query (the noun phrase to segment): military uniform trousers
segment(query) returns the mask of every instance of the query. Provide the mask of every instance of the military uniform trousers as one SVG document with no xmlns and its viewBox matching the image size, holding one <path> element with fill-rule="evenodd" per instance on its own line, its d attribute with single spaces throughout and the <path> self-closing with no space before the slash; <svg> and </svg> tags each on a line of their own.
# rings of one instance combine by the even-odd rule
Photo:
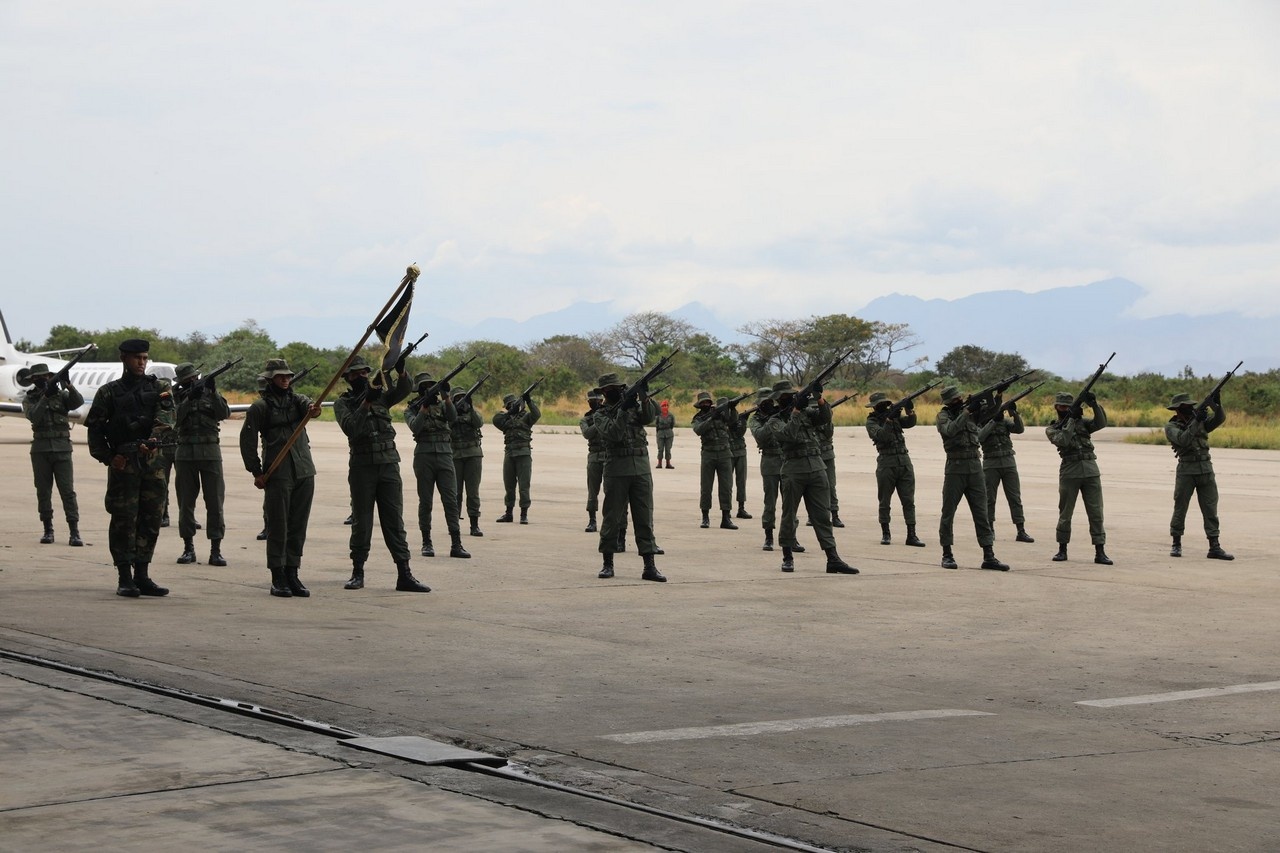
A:
<svg viewBox="0 0 1280 853">
<path fill-rule="evenodd" d="M 827 474 L 830 497 L 830 512 L 834 515 L 838 515 L 839 511 L 839 505 L 836 482 L 836 459 L 835 461 L 835 457 L 824 459 Z"/>
<path fill-rule="evenodd" d="M 52 494 L 55 483 L 60 496 L 65 517 L 69 524 L 76 524 L 79 520 L 77 496 L 74 490 L 73 467 L 73 453 L 69 451 L 37 452 L 31 453 L 31 460 L 38 507 L 39 518 L 43 521 L 50 521 L 53 517 Z"/>
<path fill-rule="evenodd" d="M 109 547 L 113 561 L 117 566 L 149 564 L 152 559 L 167 495 L 167 466 L 159 465 L 139 471 L 130 467 L 123 471 L 109 469 L 105 499 L 105 509 L 111 517 L 109 528 Z"/>
<path fill-rule="evenodd" d="M 383 539 L 393 559 L 398 562 L 409 561 L 410 555 L 403 520 L 403 488 L 398 462 L 375 462 L 363 461 L 360 453 L 352 454 L 348 479 L 351 497 L 353 521 L 350 536 L 350 557 L 354 560 L 367 560 L 370 551 L 374 510 L 376 506 Z"/>
<path fill-rule="evenodd" d="M 825 467 L 805 472 L 786 472 L 781 476 L 782 515 L 778 538 L 779 545 L 790 548 L 797 544 L 796 534 L 798 529 L 798 511 L 800 503 L 804 502 L 808 518 L 811 523 L 820 547 L 825 551 L 836 547 L 830 516 L 830 492 Z"/>
<path fill-rule="evenodd" d="M 473 519 L 478 518 L 481 512 L 480 491 L 480 485 L 483 467 L 483 456 L 472 456 L 462 457 L 454 456 L 455 481 L 456 487 L 455 491 L 458 502 L 462 501 L 465 492 L 465 504 L 468 516 Z"/>
<path fill-rule="evenodd" d="M 605 462 L 605 454 L 598 452 L 589 452 L 586 465 L 587 485 L 587 496 L 586 509 L 589 514 L 596 514 L 599 508 L 599 495 L 602 487 Z"/>
<path fill-rule="evenodd" d="M 1017 467 L 1013 457 L 1006 457 L 996 461 L 985 459 L 983 469 L 987 497 L 989 522 L 994 526 L 996 516 L 995 511 L 998 491 L 1002 488 L 1009 508 L 1012 522 L 1019 526 L 1024 525 L 1025 519 L 1020 490 L 1020 479 Z"/>
<path fill-rule="evenodd" d="M 656 437 L 657 453 L 657 462 L 665 461 L 670 463 L 671 455 L 671 451 L 674 440 L 674 434 L 670 434 L 658 433 Z"/>
<path fill-rule="evenodd" d="M 1176 475 L 1174 494 L 1174 509 L 1170 524 L 1171 536 L 1181 537 L 1185 530 L 1185 520 L 1192 495 L 1194 491 L 1202 516 L 1204 528 L 1207 538 L 1216 539 L 1220 536 L 1218 510 L 1218 493 L 1215 476 L 1211 470 L 1205 473 L 1189 474 L 1180 473 Z"/>
<path fill-rule="evenodd" d="M 762 529 L 771 530 L 776 527 L 777 514 L 776 510 L 781 484 L 781 477 L 780 473 L 782 464 L 781 456 L 777 454 L 761 454 L 760 469 L 763 491 L 763 509 L 761 517 Z"/>
<path fill-rule="evenodd" d="M 1106 537 L 1103 522 L 1103 497 L 1100 475 L 1086 477 L 1060 477 L 1059 490 L 1059 517 L 1056 529 L 1056 542 L 1063 544 L 1069 543 L 1071 538 L 1071 526 L 1077 495 L 1082 496 L 1088 520 L 1091 542 L 1095 545 L 1104 545 Z"/>
<path fill-rule="evenodd" d="M 519 508 L 525 511 L 531 504 L 530 489 L 532 466 L 532 457 L 528 454 L 518 456 L 504 455 L 503 470 L 504 492 L 504 504 L 508 509 L 514 506 L 516 502 L 517 488 L 519 495 Z"/>
<path fill-rule="evenodd" d="M 201 460 L 177 460 L 174 464 L 174 478 L 179 512 L 179 533 L 185 540 L 196 536 L 196 504 L 198 498 L 203 491 L 206 511 L 205 533 L 210 540 L 220 540 L 225 538 L 225 523 L 223 510 L 225 487 L 222 460 L 218 458 Z"/>
<path fill-rule="evenodd" d="M 299 567 L 301 563 L 314 493 L 314 476 L 293 477 L 293 464 L 290 460 L 284 462 L 268 480 L 264 492 L 264 515 L 267 532 L 266 549 L 267 565 L 269 569 Z"/>
<path fill-rule="evenodd" d="M 961 470 L 947 470 L 944 476 L 942 495 L 942 511 L 939 529 L 939 544 L 947 549 L 954 544 L 953 528 L 956 511 L 962 498 L 967 501 L 973 520 L 978 544 L 983 547 L 992 546 L 994 542 L 994 535 L 988 514 L 988 503 L 983 472 L 977 464 L 964 466 Z"/>
<path fill-rule="evenodd" d="M 710 511 L 712 505 L 711 496 L 713 483 L 718 480 L 718 498 L 720 512 L 731 512 L 732 500 L 733 461 L 728 451 L 703 451 L 701 457 L 700 510 L 705 513 Z"/>
<path fill-rule="evenodd" d="M 914 468 L 909 456 L 904 455 L 879 458 L 876 471 L 878 506 L 878 520 L 881 525 L 889 524 L 891 519 L 891 500 L 896 492 L 900 504 L 904 523 L 909 527 L 916 527 L 915 484 Z"/>
<path fill-rule="evenodd" d="M 425 540 L 431 536 L 434 497 L 438 490 L 450 537 L 460 534 L 457 480 L 452 452 L 415 452 L 413 459 L 413 468 L 417 485 L 419 530 Z"/>
<path fill-rule="evenodd" d="M 602 521 L 599 528 L 599 553 L 617 553 L 619 536 L 625 536 L 628 511 L 630 511 L 635 543 L 638 553 L 642 555 L 656 554 L 657 548 L 653 526 L 653 481 L 650 472 L 610 476 L 606 462 L 603 484 L 604 495 Z"/>
<path fill-rule="evenodd" d="M 739 504 L 745 503 L 746 497 L 747 475 L 747 458 L 744 450 L 741 455 L 733 455 L 732 460 L 734 473 L 736 492 L 736 499 Z"/>
</svg>

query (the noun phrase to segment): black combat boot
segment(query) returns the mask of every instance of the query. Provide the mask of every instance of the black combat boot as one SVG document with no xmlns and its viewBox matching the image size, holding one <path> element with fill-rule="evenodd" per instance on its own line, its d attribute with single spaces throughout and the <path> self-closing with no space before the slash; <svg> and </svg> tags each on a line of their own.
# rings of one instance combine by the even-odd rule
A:
<svg viewBox="0 0 1280 853">
<path fill-rule="evenodd" d="M 738 509 L 735 517 L 739 519 L 751 519 L 752 515 L 745 510 L 745 501 L 738 501 Z"/>
<path fill-rule="evenodd" d="M 268 534 L 265 525 L 264 528 L 257 534 L 256 539 L 258 541 L 264 541 L 268 538 Z"/>
<path fill-rule="evenodd" d="M 660 469 L 664 468 L 663 467 L 663 463 L 661 459 L 659 459 L 655 467 L 655 468 Z"/>
<path fill-rule="evenodd" d="M 881 545 L 891 545 L 891 536 L 890 525 L 886 523 L 882 523 L 881 525 L 882 536 L 880 542 Z"/>
<path fill-rule="evenodd" d="M 1113 565 L 1113 561 L 1108 556 L 1105 552 L 1104 545 L 1098 543 L 1095 547 L 1095 554 L 1094 561 L 1096 564 L 1107 565 Z"/>
<path fill-rule="evenodd" d="M 958 565 L 954 558 L 951 547 L 949 546 L 944 546 L 940 565 L 945 569 L 958 569 Z"/>
<path fill-rule="evenodd" d="M 598 532 L 597 517 L 595 512 L 589 512 L 589 520 L 587 525 L 584 530 L 585 533 L 594 533 Z"/>
<path fill-rule="evenodd" d="M 310 596 L 310 592 L 299 579 L 299 567 L 287 567 L 283 570 L 285 575 L 285 581 L 289 591 L 295 597 L 305 598 Z"/>
<path fill-rule="evenodd" d="M 344 589 L 349 590 L 358 590 L 364 588 L 364 560 L 353 560 L 353 566 L 351 578 L 344 584 Z"/>
<path fill-rule="evenodd" d="M 149 563 L 137 563 L 134 567 L 134 582 L 142 596 L 163 597 L 169 593 L 169 589 L 160 586 L 150 579 L 148 573 Z"/>
<path fill-rule="evenodd" d="M 429 534 L 424 534 L 423 543 L 420 554 L 424 557 L 434 557 L 435 553 L 432 541 Z"/>
<path fill-rule="evenodd" d="M 650 554 L 642 555 L 643 565 L 642 579 L 647 581 L 660 582 L 665 582 L 668 580 L 658 570 L 655 563 L 654 555 Z"/>
<path fill-rule="evenodd" d="M 738 529 L 737 525 L 733 523 L 730 516 L 730 512 L 726 510 L 722 512 L 722 519 L 719 526 L 722 529 L 729 529 L 734 530 Z"/>
<path fill-rule="evenodd" d="M 984 559 L 979 568 L 1000 571 L 1009 571 L 1011 567 L 998 559 L 994 553 L 993 545 L 983 546 L 983 553 Z"/>
<path fill-rule="evenodd" d="M 408 561 L 397 561 L 396 565 L 397 569 L 397 577 L 396 590 L 410 592 L 431 592 L 430 587 L 418 581 L 411 572 Z"/>
<path fill-rule="evenodd" d="M 1181 537 L 1176 535 L 1172 537 L 1172 543 L 1169 557 L 1180 558 L 1182 555 L 1182 548 Z"/>
<path fill-rule="evenodd" d="M 162 528 L 166 528 L 170 526 L 170 518 L 166 507 L 161 519 L 160 526 Z"/>
<path fill-rule="evenodd" d="M 614 577 L 614 558 L 612 553 L 604 553 L 602 556 L 602 567 L 597 576 L 600 579 L 610 579 Z"/>
<path fill-rule="evenodd" d="M 765 539 L 761 550 L 770 552 L 774 550 L 774 528 L 766 527 L 764 529 Z"/>
<path fill-rule="evenodd" d="M 69 526 L 69 546 L 78 547 L 82 547 L 84 544 L 78 529 L 78 522 L 68 522 Z"/>
<path fill-rule="evenodd" d="M 1067 547 L 1067 543 L 1064 542 L 1060 542 L 1058 551 L 1051 559 L 1058 562 L 1067 561 L 1068 557 Z"/>
<path fill-rule="evenodd" d="M 807 550 L 805 547 L 797 543 L 792 546 L 791 549 L 794 553 L 803 553 Z"/>
<path fill-rule="evenodd" d="M 285 598 L 294 596 L 288 585 L 285 573 L 286 569 L 277 567 L 270 569 L 271 579 L 270 596 L 279 597 Z"/>
<path fill-rule="evenodd" d="M 208 560 L 208 565 L 212 566 L 225 567 L 228 563 L 220 551 L 221 539 L 210 540 L 210 554 Z"/>
<path fill-rule="evenodd" d="M 118 587 L 116 593 L 119 596 L 136 598 L 140 596 L 140 592 L 133 579 L 131 572 L 131 567 L 127 564 L 120 564 L 116 566 L 118 574 Z"/>
<path fill-rule="evenodd" d="M 671 463 L 669 459 L 667 459 L 665 467 L 668 469 L 673 469 L 674 467 Z"/>
<path fill-rule="evenodd" d="M 709 515 L 709 511 L 703 511 L 700 526 L 700 528 L 706 529 L 710 527 Z"/>
<path fill-rule="evenodd" d="M 829 549 L 824 549 L 827 557 L 826 573 L 851 574 L 858 574 L 859 570 L 847 564 L 838 554 L 836 548 L 833 547 Z"/>
<path fill-rule="evenodd" d="M 353 514 L 349 514 L 345 519 L 343 523 L 348 526 L 353 525 L 354 521 Z"/>
<path fill-rule="evenodd" d="M 845 526 L 844 522 L 839 518 L 838 513 L 833 512 L 831 515 L 831 523 L 833 527 L 838 528 L 844 528 Z"/>
<path fill-rule="evenodd" d="M 191 537 L 183 537 L 184 549 L 182 553 L 176 560 L 176 564 L 192 564 L 196 562 L 196 558 L 193 541 Z"/>
<path fill-rule="evenodd" d="M 783 558 L 781 566 L 781 572 L 788 573 L 794 572 L 794 563 L 792 549 L 784 545 L 782 549 Z"/>
<path fill-rule="evenodd" d="M 907 526 L 907 535 L 905 541 L 906 545 L 914 547 L 925 547 L 925 543 L 917 536 L 915 526 Z"/>
<path fill-rule="evenodd" d="M 1035 539 L 1027 533 L 1023 524 L 1016 524 L 1017 534 L 1015 538 L 1015 541 L 1023 543 L 1034 543 Z"/>
<path fill-rule="evenodd" d="M 1209 549 L 1207 553 L 1207 558 L 1228 561 L 1233 560 L 1234 556 L 1224 550 L 1221 546 L 1217 537 L 1209 538 Z"/>
<path fill-rule="evenodd" d="M 461 540 L 461 531 L 450 533 L 451 545 L 449 556 L 453 558 L 471 558 L 470 554 L 463 546 Z"/>
<path fill-rule="evenodd" d="M 469 535 L 475 537 L 483 537 L 484 535 L 478 525 L 479 516 L 470 516 L 470 526 Z"/>
<path fill-rule="evenodd" d="M 619 530 L 616 542 L 616 548 L 615 553 L 622 553 L 626 552 L 627 534 L 627 529 L 625 524 L 619 528 Z"/>
<path fill-rule="evenodd" d="M 522 507 L 520 510 L 520 514 L 519 523 L 523 525 L 527 525 L 529 523 L 528 518 L 528 508 Z"/>
<path fill-rule="evenodd" d="M 511 523 L 514 521 L 513 514 L 513 508 L 509 506 L 506 509 L 504 513 L 495 520 L 499 523 Z"/>
<path fill-rule="evenodd" d="M 55 540 L 55 534 L 51 519 L 45 519 L 43 522 L 44 531 L 42 536 L 39 541 L 40 544 L 53 544 Z"/>
</svg>

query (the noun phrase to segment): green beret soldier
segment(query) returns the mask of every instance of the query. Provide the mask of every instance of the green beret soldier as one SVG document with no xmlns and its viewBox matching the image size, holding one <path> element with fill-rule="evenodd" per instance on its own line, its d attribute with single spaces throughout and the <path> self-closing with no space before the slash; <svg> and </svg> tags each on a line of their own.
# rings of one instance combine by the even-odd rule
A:
<svg viewBox="0 0 1280 853">
<path fill-rule="evenodd" d="M 892 400 L 883 392 L 874 392 L 866 405 L 872 409 L 866 419 L 866 430 L 877 451 L 876 477 L 878 502 L 878 518 L 882 532 L 881 545 L 891 545 L 890 521 L 892 496 L 897 493 L 907 531 L 905 545 L 924 548 L 925 544 L 917 535 L 914 471 L 903 432 L 918 425 L 913 402 L 909 400 L 900 408 L 895 408 Z"/>
<path fill-rule="evenodd" d="M 1077 496 L 1083 499 L 1089 526 L 1090 537 L 1095 549 L 1094 563 L 1105 565 L 1114 564 L 1105 551 L 1106 536 L 1103 521 L 1103 499 L 1100 473 L 1091 435 L 1107 426 L 1106 412 L 1091 391 L 1078 402 L 1069 392 L 1058 392 L 1055 397 L 1055 409 L 1060 419 L 1046 428 L 1046 435 L 1058 451 L 1061 459 L 1059 473 L 1059 517 L 1055 532 L 1059 547 L 1052 559 L 1058 562 L 1068 560 L 1067 547 L 1071 537 L 1071 523 Z M 1093 417 L 1086 419 L 1083 415 L 1084 405 L 1090 408 Z"/>
<path fill-rule="evenodd" d="M 451 425 L 451 434 L 455 472 L 456 495 L 460 503 L 463 499 L 465 489 L 465 504 L 470 523 L 469 536 L 480 537 L 484 535 L 478 525 L 481 510 L 480 489 L 483 466 L 482 434 L 483 419 L 471 400 L 467 399 L 465 390 L 457 389 L 452 392 L 452 398 L 458 419 Z"/>
<path fill-rule="evenodd" d="M 772 398 L 773 388 L 763 387 L 756 390 L 756 410 L 750 416 L 748 425 L 760 455 L 760 470 L 763 492 L 762 528 L 765 536 L 762 550 L 772 552 L 774 548 L 774 533 L 777 522 L 777 506 L 782 477 L 783 453 L 777 437 L 764 427 L 777 410 Z M 799 553 L 804 552 L 804 547 L 794 543 L 792 550 Z"/>
<path fill-rule="evenodd" d="M 1187 512 L 1193 492 L 1197 498 L 1209 547 L 1206 558 L 1231 561 L 1235 557 L 1223 549 L 1219 541 L 1218 492 L 1209 449 L 1209 434 L 1225 422 L 1226 417 L 1219 393 L 1210 397 L 1202 407 L 1185 392 L 1174 395 L 1167 409 L 1175 413 L 1165 426 L 1165 434 L 1178 460 L 1175 479 L 1174 508 L 1170 524 L 1172 543 L 1170 557 L 1182 557 L 1181 537 L 1184 532 Z"/>
<path fill-rule="evenodd" d="M 52 492 L 56 483 L 69 533 L 69 546 L 84 546 L 78 528 L 79 517 L 77 496 L 74 490 L 73 449 L 70 437 L 69 413 L 83 405 L 85 399 L 72 385 L 69 377 L 61 383 L 54 383 L 54 375 L 46 363 L 37 363 L 30 368 L 29 375 L 32 388 L 22 398 L 22 411 L 31 424 L 33 436 L 30 452 L 39 517 L 44 527 L 40 544 L 52 544 L 54 540 Z"/>
<path fill-rule="evenodd" d="M 422 556 L 433 557 L 435 553 L 431 537 L 434 495 L 438 491 L 451 541 L 450 558 L 468 558 L 472 555 L 462 546 L 459 519 L 457 483 L 453 457 L 452 432 L 459 416 L 449 394 L 450 388 L 448 382 L 436 383 L 428 373 L 421 372 L 414 377 L 414 385 L 421 396 L 407 407 L 404 416 L 415 441 L 413 468 L 417 485 L 419 527 L 422 538 Z"/>
<path fill-rule="evenodd" d="M 734 518 L 749 520 L 753 516 L 745 509 L 745 497 L 747 481 L 747 454 L 746 435 L 748 428 L 748 415 L 737 412 L 735 404 L 726 411 L 729 442 L 734 480 L 734 492 L 737 508 Z M 725 403 L 726 399 L 720 399 L 717 403 Z"/>
<path fill-rule="evenodd" d="M 994 530 L 997 495 L 1002 487 L 1016 531 L 1015 542 L 1032 543 L 1036 541 L 1025 531 L 1025 516 L 1021 499 L 1020 482 L 1012 436 L 1025 433 L 1025 425 L 1015 402 L 1009 402 L 1007 409 L 1008 419 L 1001 395 L 998 391 L 993 398 L 994 413 L 980 429 L 979 434 L 982 449 L 983 467 L 987 496 L 989 520 Z"/>
<path fill-rule="evenodd" d="M 180 564 L 196 563 L 193 539 L 198 528 L 195 512 L 197 499 L 203 491 L 206 513 L 206 536 L 210 541 L 209 566 L 226 566 L 227 562 L 219 548 L 225 535 L 224 504 L 225 487 L 219 434 L 221 421 L 230 417 L 230 406 L 218 391 L 213 378 L 201 380 L 195 365 L 183 362 L 176 367 L 174 394 L 176 402 L 175 425 L 177 444 L 174 461 L 174 476 L 178 506 L 179 532 L 185 548 L 176 562 Z"/>
<path fill-rule="evenodd" d="M 504 435 L 504 456 L 503 471 L 505 512 L 496 521 L 506 523 L 513 522 L 513 511 L 516 501 L 517 487 L 519 494 L 520 524 L 528 524 L 528 510 L 531 504 L 530 492 L 532 465 L 531 445 L 532 439 L 532 427 L 541 419 L 540 409 L 529 394 L 522 397 L 515 394 L 506 394 L 503 400 L 503 409 L 494 414 L 492 422 Z"/>
<path fill-rule="evenodd" d="M 701 439 L 701 463 L 700 492 L 701 528 L 710 528 L 709 512 L 712 504 L 711 493 L 713 485 L 718 483 L 718 503 L 721 514 L 720 529 L 738 529 L 730 518 L 732 503 L 733 459 L 729 441 L 729 417 L 726 411 L 716 412 L 714 402 L 709 392 L 701 391 L 696 395 L 695 404 L 696 412 L 692 420 L 692 430 Z"/>
<path fill-rule="evenodd" d="M 975 423 L 983 411 L 982 401 L 975 397 L 965 397 L 956 386 L 948 386 L 941 391 L 943 406 L 936 420 L 936 426 L 941 437 L 946 455 L 939 534 L 943 553 L 941 564 L 943 568 L 954 569 L 958 567 L 952 552 L 954 517 L 962 497 L 967 501 L 973 519 L 977 540 L 983 551 L 981 568 L 1009 572 L 1009 566 L 997 559 L 993 549 L 994 536 L 988 515 L 988 504 L 980 454 L 979 429 Z"/>
</svg>

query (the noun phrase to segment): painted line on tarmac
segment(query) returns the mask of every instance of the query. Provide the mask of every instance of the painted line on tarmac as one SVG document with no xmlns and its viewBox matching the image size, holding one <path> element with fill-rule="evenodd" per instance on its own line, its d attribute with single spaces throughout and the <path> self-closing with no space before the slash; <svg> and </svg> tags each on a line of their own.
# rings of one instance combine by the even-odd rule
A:
<svg viewBox="0 0 1280 853">
<path fill-rule="evenodd" d="M 843 727 L 880 722 L 910 721 L 973 716 L 993 716 L 993 713 L 959 709 L 941 709 L 916 711 L 890 712 L 875 714 L 845 715 L 722 725 L 637 732 L 601 736 L 605 739 L 630 744 L 653 742 L 782 733 L 801 730 Z"/>
<path fill-rule="evenodd" d="M 1280 681 L 1274 681 L 1213 688 L 1207 688 L 1192 690 L 1095 700 L 1080 701 L 1075 704 L 1096 707 L 1112 707 L 1129 705 L 1152 704 L 1166 702 L 1215 697 L 1234 694 L 1280 690 Z"/>
</svg>

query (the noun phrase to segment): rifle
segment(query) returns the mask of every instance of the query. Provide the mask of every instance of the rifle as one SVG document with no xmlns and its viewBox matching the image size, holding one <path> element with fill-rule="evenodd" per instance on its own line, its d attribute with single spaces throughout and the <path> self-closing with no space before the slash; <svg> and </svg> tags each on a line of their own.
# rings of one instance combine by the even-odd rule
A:
<svg viewBox="0 0 1280 853">
<path fill-rule="evenodd" d="M 411 355 L 421 342 L 428 337 L 429 332 L 425 332 L 420 338 L 413 342 L 403 349 L 394 366 L 398 372 L 403 372 L 406 359 Z"/>
<path fill-rule="evenodd" d="M 473 385 L 465 392 L 461 399 L 463 401 L 470 403 L 473 396 L 485 381 L 492 377 L 487 372 Z"/>
<path fill-rule="evenodd" d="M 722 403 L 710 410 L 710 417 L 718 417 L 724 414 L 751 395 L 754 392 L 748 392 L 735 397 L 727 399 Z"/>
<path fill-rule="evenodd" d="M 540 377 L 529 385 L 520 395 L 520 399 L 523 401 L 528 399 L 536 388 L 543 382 L 545 377 Z"/>
<path fill-rule="evenodd" d="M 848 394 L 833 402 L 828 405 L 833 409 L 853 399 L 856 399 L 857 395 L 855 394 Z"/>
<path fill-rule="evenodd" d="M 922 388 L 893 403 L 889 410 L 889 416 L 896 418 L 900 416 L 901 411 L 915 400 L 927 392 L 943 384 L 942 379 L 928 384 Z"/>
<path fill-rule="evenodd" d="M 1009 400 L 1003 401 L 999 407 L 985 414 L 979 418 L 977 425 L 981 426 L 988 422 L 999 418 L 1003 412 L 1008 411 L 1015 404 L 1043 385 L 1042 381 L 1026 388 Z"/>
<path fill-rule="evenodd" d="M 667 383 L 655 389 L 651 389 L 646 396 L 655 397 L 660 394 L 668 388 L 671 387 L 671 383 Z"/>
<path fill-rule="evenodd" d="M 476 356 L 471 356 L 465 360 L 439 380 L 432 383 L 425 392 L 416 399 L 408 404 L 409 408 L 414 409 L 420 408 L 426 401 L 427 397 L 433 395 L 439 396 L 444 385 L 448 383 L 475 360 Z"/>
<path fill-rule="evenodd" d="M 638 399 L 643 394 L 647 399 L 649 396 L 648 383 L 655 379 L 672 366 L 674 357 L 681 350 L 677 349 L 661 358 L 658 363 L 633 384 L 624 388 L 620 400 L 609 409 L 628 408 L 630 403 Z"/>
<path fill-rule="evenodd" d="M 319 366 L 319 362 L 311 366 L 304 369 L 293 376 L 290 382 L 291 387 L 298 383 L 317 367 Z"/>
<path fill-rule="evenodd" d="M 61 384 L 65 384 L 69 379 L 69 370 L 86 356 L 97 350 L 96 345 L 91 343 L 82 350 L 49 380 L 46 389 L 52 389 Z M 31 386 L 33 382 L 30 377 L 30 368 L 24 367 L 17 371 L 16 378 L 18 385 L 25 387 Z"/>
<path fill-rule="evenodd" d="M 845 352 L 828 365 L 796 394 L 794 399 L 810 399 L 817 391 L 817 386 L 823 385 L 847 358 L 857 351 L 856 346 Z"/>
<path fill-rule="evenodd" d="M 198 394 L 204 390 L 213 388 L 215 379 L 243 361 L 243 357 L 237 357 L 236 359 L 226 362 L 222 365 L 209 373 L 192 382 L 187 393 L 194 393 Z"/>
<path fill-rule="evenodd" d="M 1241 360 L 1234 368 L 1223 376 L 1214 387 L 1193 410 L 1193 416 L 1199 420 L 1201 412 L 1206 410 L 1211 400 L 1218 396 L 1225 385 L 1233 376 L 1236 371 L 1244 364 Z"/>
<path fill-rule="evenodd" d="M 988 386 L 975 394 L 970 396 L 981 400 L 989 398 L 997 394 L 1001 394 L 1005 391 L 1015 382 L 1023 379 L 1037 371 L 1033 369 L 1023 373 L 1014 375 L 1006 379 Z"/>
<path fill-rule="evenodd" d="M 1116 353 L 1114 351 L 1103 364 L 1102 362 L 1089 379 L 1082 390 L 1075 398 L 1075 403 L 1072 408 L 1073 413 L 1078 413 L 1077 417 L 1082 416 L 1082 399 L 1091 392 L 1092 387 L 1100 377 Z"/>
</svg>

